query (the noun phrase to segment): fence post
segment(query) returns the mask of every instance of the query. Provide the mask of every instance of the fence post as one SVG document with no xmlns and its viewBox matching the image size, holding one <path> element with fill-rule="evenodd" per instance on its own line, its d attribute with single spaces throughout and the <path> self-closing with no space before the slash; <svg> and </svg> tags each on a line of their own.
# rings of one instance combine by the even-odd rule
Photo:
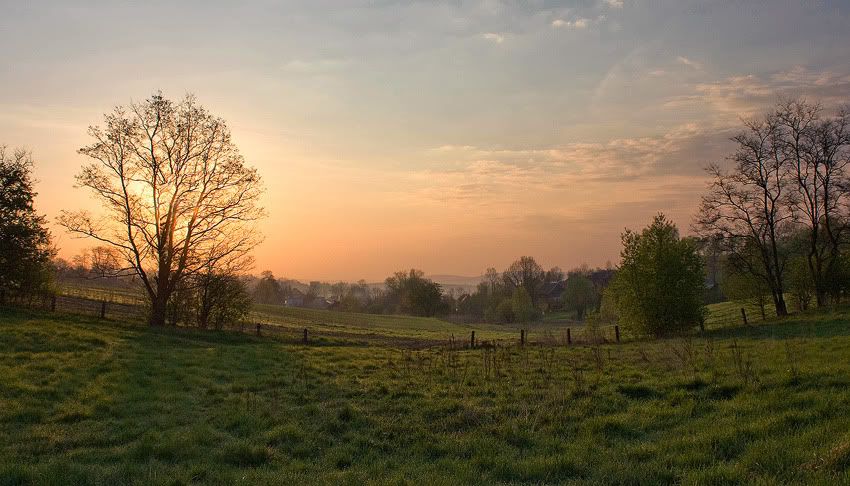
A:
<svg viewBox="0 0 850 486">
<path fill-rule="evenodd" d="M 475 331 L 471 331 L 470 346 L 470 348 L 475 348 Z"/>
<path fill-rule="evenodd" d="M 526 331 L 523 329 L 521 329 L 520 338 L 520 342 L 521 346 L 524 346 L 525 345 L 526 337 Z"/>
<path fill-rule="evenodd" d="M 303 342 L 304 344 L 308 344 L 308 330 L 309 329 L 305 328 L 303 330 Z"/>
<path fill-rule="evenodd" d="M 619 343 L 620 341 L 620 333 L 619 326 L 617 325 L 614 326 L 615 330 L 615 334 L 616 342 Z"/>
<path fill-rule="evenodd" d="M 51 299 L 51 304 L 50 308 L 51 312 L 54 312 L 56 309 L 57 298 L 55 294 L 52 294 Z"/>
<path fill-rule="evenodd" d="M 259 323 L 256 323 L 256 334 L 257 336 L 261 336 L 261 323 L 257 322 Z"/>
<path fill-rule="evenodd" d="M 566 330 L 567 343 L 568 345 L 572 344 L 571 331 L 570 327 L 569 329 L 568 327 Z"/>
<path fill-rule="evenodd" d="M 101 301 L 100 318 L 103 319 L 105 318 L 106 312 L 106 301 Z"/>
<path fill-rule="evenodd" d="M 740 310 L 741 310 L 742 320 L 743 318 L 743 323 L 745 326 L 748 325 L 748 322 L 746 314 L 745 308 L 742 307 Z"/>
</svg>

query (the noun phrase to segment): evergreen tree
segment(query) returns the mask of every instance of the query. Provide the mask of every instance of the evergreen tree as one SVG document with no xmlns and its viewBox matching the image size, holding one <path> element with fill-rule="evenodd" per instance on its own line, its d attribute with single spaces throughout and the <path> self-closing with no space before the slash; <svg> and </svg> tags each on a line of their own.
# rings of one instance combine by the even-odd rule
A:
<svg viewBox="0 0 850 486">
<path fill-rule="evenodd" d="M 25 293 L 43 290 L 49 283 L 51 274 L 50 263 L 53 252 L 50 243 L 50 235 L 46 227 L 45 217 L 37 214 L 33 205 L 35 194 L 31 175 L 32 165 L 31 153 L 19 148 L 9 155 L 5 147 L 0 146 L 0 294 L 18 292 Z"/>
</svg>

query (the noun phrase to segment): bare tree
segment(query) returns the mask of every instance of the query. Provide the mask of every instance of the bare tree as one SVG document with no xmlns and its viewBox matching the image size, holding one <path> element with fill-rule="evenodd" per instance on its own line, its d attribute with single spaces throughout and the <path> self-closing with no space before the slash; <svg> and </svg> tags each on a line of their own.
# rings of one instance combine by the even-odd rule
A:
<svg viewBox="0 0 850 486">
<path fill-rule="evenodd" d="M 259 240 L 253 223 L 264 214 L 258 203 L 262 190 L 260 177 L 255 169 L 247 166 L 234 143 L 226 123 L 208 112 L 190 95 L 176 103 L 156 94 L 146 101 L 116 108 L 104 117 L 104 126 L 88 129 L 94 143 L 80 149 L 80 153 L 92 159 L 77 177 L 78 185 L 90 189 L 97 200 L 103 204 L 104 214 L 97 218 L 83 211 L 61 213 L 59 223 L 75 234 L 94 239 L 117 249 L 126 263 L 140 277 L 150 301 L 149 325 L 158 326 L 165 324 L 167 305 L 172 294 L 187 278 L 220 266 L 237 267 Z"/>
<path fill-rule="evenodd" d="M 850 161 L 850 114 L 846 108 L 833 117 L 824 117 L 822 107 L 818 104 L 811 104 L 803 100 L 787 100 L 779 102 L 774 117 L 778 133 L 776 150 L 780 152 L 788 169 L 793 188 L 788 199 L 790 207 L 797 221 L 803 224 L 806 230 L 806 258 L 818 306 L 825 305 L 830 280 L 840 257 L 840 245 L 847 228 L 846 218 L 848 191 L 847 167 Z"/>
<path fill-rule="evenodd" d="M 792 216 L 785 203 L 789 191 L 787 169 L 780 152 L 778 122 L 772 115 L 759 120 L 745 122 L 745 130 L 733 138 L 739 147 L 730 159 L 735 163 L 732 171 L 725 171 L 715 164 L 706 168 L 712 179 L 708 194 L 703 197 L 699 214 L 693 228 L 703 237 L 715 238 L 723 244 L 730 257 L 732 264 L 763 280 L 770 290 L 777 315 L 781 316 L 788 315 L 784 295 L 784 275 L 788 257 L 781 240 L 792 224 Z M 754 251 L 758 258 L 750 257 Z"/>
</svg>

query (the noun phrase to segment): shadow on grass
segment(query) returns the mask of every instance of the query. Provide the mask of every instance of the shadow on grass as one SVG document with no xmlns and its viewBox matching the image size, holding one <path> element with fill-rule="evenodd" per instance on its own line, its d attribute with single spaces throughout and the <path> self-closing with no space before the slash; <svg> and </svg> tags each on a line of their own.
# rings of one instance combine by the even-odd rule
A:
<svg viewBox="0 0 850 486">
<path fill-rule="evenodd" d="M 776 339 L 799 338 L 825 338 L 845 336 L 850 336 L 850 321 L 846 316 L 850 306 L 841 306 L 835 308 L 819 309 L 796 314 L 783 318 L 775 318 L 752 325 L 731 327 L 709 330 L 704 333 L 704 337 L 719 338 Z"/>
</svg>

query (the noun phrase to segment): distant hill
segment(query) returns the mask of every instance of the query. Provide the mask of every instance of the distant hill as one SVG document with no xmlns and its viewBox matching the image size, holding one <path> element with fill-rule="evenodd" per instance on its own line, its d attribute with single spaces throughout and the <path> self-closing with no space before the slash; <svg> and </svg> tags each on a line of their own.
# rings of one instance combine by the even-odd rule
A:
<svg viewBox="0 0 850 486">
<path fill-rule="evenodd" d="M 474 276 L 442 275 L 430 275 L 426 277 L 445 286 L 474 287 L 483 280 L 483 276 Z"/>
</svg>

